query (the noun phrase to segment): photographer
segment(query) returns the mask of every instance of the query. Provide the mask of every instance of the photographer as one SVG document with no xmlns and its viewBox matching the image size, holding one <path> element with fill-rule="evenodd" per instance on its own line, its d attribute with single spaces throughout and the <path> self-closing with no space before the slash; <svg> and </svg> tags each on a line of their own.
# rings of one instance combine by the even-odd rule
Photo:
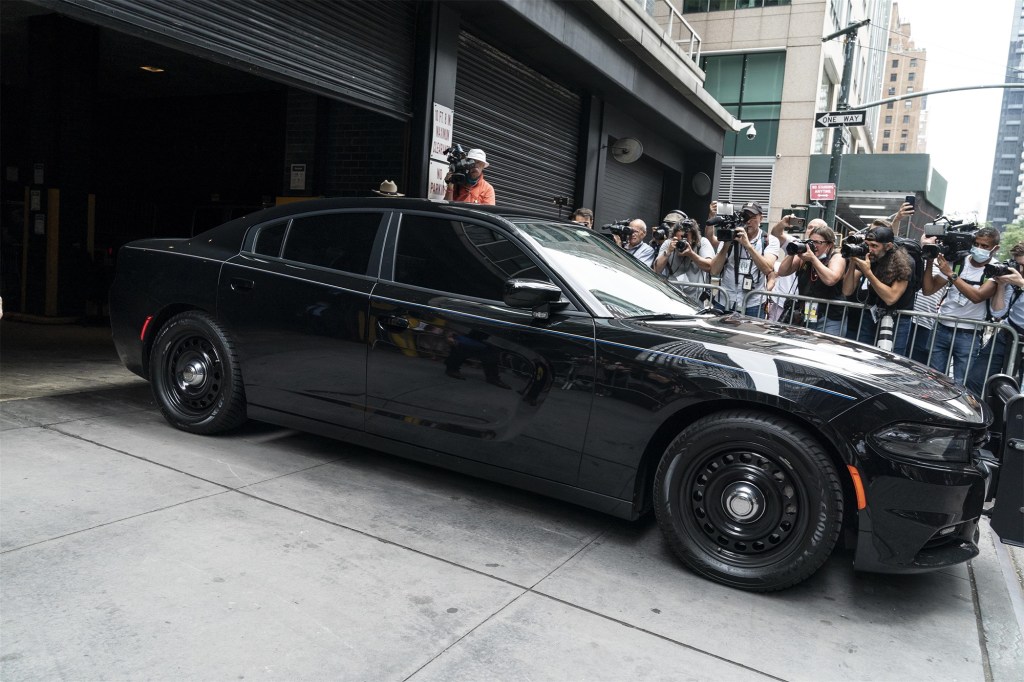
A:
<svg viewBox="0 0 1024 682">
<path fill-rule="evenodd" d="M 671 238 L 664 241 L 654 264 L 654 270 L 667 278 L 670 282 L 685 283 L 707 283 L 714 251 L 707 239 L 700 236 L 695 222 L 686 218 L 674 223 Z M 677 214 L 669 214 L 664 222 L 669 222 L 670 217 Z"/>
<path fill-rule="evenodd" d="M 845 259 L 835 252 L 836 239 L 834 231 L 822 219 L 814 219 L 808 225 L 803 242 L 791 240 L 785 245 L 786 254 L 778 269 L 778 276 L 783 277 L 796 273 L 797 279 L 797 291 L 800 295 L 819 299 L 843 301 L 842 285 L 846 263 Z M 803 302 L 804 324 L 809 328 L 838 336 L 842 334 L 843 307 L 813 302 Z"/>
<path fill-rule="evenodd" d="M 593 229 L 594 221 L 594 214 L 591 209 L 580 207 L 582 208 L 577 208 L 569 218 L 572 222 L 583 225 L 589 229 Z"/>
<path fill-rule="evenodd" d="M 904 248 L 895 245 L 895 235 L 885 221 L 875 220 L 865 236 L 864 249 L 859 256 L 856 251 L 847 258 L 853 266 L 847 268 L 843 281 L 843 295 L 871 306 L 870 315 L 861 315 L 856 340 L 870 345 L 875 343 L 875 338 L 881 322 L 883 330 L 892 333 L 890 351 L 906 356 L 910 327 L 910 318 L 902 315 L 894 329 L 892 317 L 895 310 L 912 310 L 915 292 L 909 286 L 913 273 L 913 261 Z M 848 339 L 855 330 L 848 329 L 847 334 Z"/>
<path fill-rule="evenodd" d="M 758 202 L 749 202 L 743 205 L 736 218 L 743 220 L 742 224 L 737 223 L 728 241 L 722 240 L 712 263 L 710 273 L 721 277 L 720 284 L 729 297 L 732 310 L 739 310 L 743 304 L 743 298 L 749 291 L 766 292 L 769 278 L 774 277 L 774 265 L 780 254 L 779 239 L 761 232 L 760 225 L 763 212 Z M 764 294 L 749 298 L 744 314 L 755 317 L 763 317 Z M 721 310 L 725 308 L 717 300 L 714 305 Z"/>
<path fill-rule="evenodd" d="M 1019 343 L 1024 341 L 1024 277 L 1021 273 L 1024 269 L 1024 241 L 1015 245 L 1010 252 L 1011 259 L 1004 275 L 998 275 L 989 280 L 996 283 L 995 291 L 991 299 L 990 307 L 993 319 L 1006 327 L 1011 328 L 1018 334 Z M 990 375 L 1003 371 L 1007 344 L 1013 339 L 1007 331 L 999 331 L 992 340 L 991 358 L 983 352 L 980 359 L 974 363 L 968 371 L 967 385 L 980 396 L 986 379 Z M 1023 363 L 1021 354 L 1024 343 L 1017 347 L 1013 375 L 1020 382 Z"/>
<path fill-rule="evenodd" d="M 657 254 L 653 247 L 643 241 L 647 234 L 647 228 L 646 223 L 642 220 L 637 218 L 630 221 L 629 226 L 631 231 L 628 238 L 628 242 L 624 244 L 618 235 L 614 235 L 614 240 L 635 258 L 648 267 L 653 267 L 655 258 Z"/>
<path fill-rule="evenodd" d="M 999 247 L 1000 233 L 995 228 L 985 227 L 975 231 L 971 251 L 957 263 L 951 265 L 941 253 L 934 259 L 935 269 L 930 258 L 926 264 L 922 294 L 929 295 L 949 285 L 938 308 L 939 314 L 983 322 L 988 318 L 988 305 L 986 301 L 994 295 L 998 286 L 997 282 L 985 279 L 984 268 Z M 952 357 L 954 381 L 964 383 L 969 365 L 977 361 L 982 344 L 983 334 L 976 325 L 968 323 L 951 323 L 940 320 L 935 326 L 930 344 L 931 352 L 930 366 L 943 373 L 947 372 Z M 980 395 L 981 385 L 967 386 Z"/>
<path fill-rule="evenodd" d="M 454 168 L 446 175 L 445 180 L 447 187 L 444 199 L 451 201 L 495 205 L 495 195 L 493 187 L 484 179 L 483 172 L 489 165 L 486 160 L 485 152 L 480 149 L 471 149 L 465 154 L 463 162 L 467 167 L 469 162 L 473 162 L 472 166 L 467 168 L 463 172 L 459 172 Z M 455 146 L 453 150 L 457 149 L 461 151 L 461 147 Z"/>
</svg>

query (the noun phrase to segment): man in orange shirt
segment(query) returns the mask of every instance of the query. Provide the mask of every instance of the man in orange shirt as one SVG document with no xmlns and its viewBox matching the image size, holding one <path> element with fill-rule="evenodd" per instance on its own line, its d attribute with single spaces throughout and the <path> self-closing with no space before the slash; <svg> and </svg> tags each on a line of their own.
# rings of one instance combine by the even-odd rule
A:
<svg viewBox="0 0 1024 682">
<path fill-rule="evenodd" d="M 476 162 L 473 168 L 466 173 L 464 181 L 457 183 L 449 182 L 451 174 L 446 178 L 447 188 L 444 199 L 451 201 L 495 205 L 495 195 L 493 187 L 483 178 L 483 170 L 488 167 L 485 152 L 480 149 L 470 149 L 465 157 Z"/>
</svg>

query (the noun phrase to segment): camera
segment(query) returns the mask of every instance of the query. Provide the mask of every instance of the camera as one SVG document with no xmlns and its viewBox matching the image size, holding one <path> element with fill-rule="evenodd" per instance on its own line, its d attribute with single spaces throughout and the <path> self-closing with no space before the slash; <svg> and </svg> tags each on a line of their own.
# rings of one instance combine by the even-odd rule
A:
<svg viewBox="0 0 1024 682">
<path fill-rule="evenodd" d="M 811 245 L 813 250 L 813 244 L 812 246 L 808 240 L 792 239 L 786 243 L 785 250 L 788 255 L 798 255 L 806 252 L 809 245 Z"/>
<path fill-rule="evenodd" d="M 633 232 L 633 230 L 630 226 L 631 219 L 624 219 L 602 226 L 602 230 L 606 231 L 611 234 L 619 237 L 624 246 L 627 243 Z"/>
<path fill-rule="evenodd" d="M 450 173 L 449 182 L 457 184 L 465 184 L 468 172 L 475 168 L 476 162 L 472 159 L 467 158 L 468 152 L 464 150 L 461 145 L 455 144 L 446 151 Z"/>
<path fill-rule="evenodd" d="M 654 240 L 661 241 L 670 238 L 674 229 L 674 225 L 664 222 L 661 225 L 653 229 L 652 236 Z"/>
<path fill-rule="evenodd" d="M 976 223 L 967 223 L 962 220 L 951 220 L 942 215 L 936 222 L 925 224 L 924 229 L 925 236 L 935 236 L 937 250 L 947 261 L 951 262 L 961 259 L 967 255 L 974 243 L 974 233 L 977 227 Z M 925 258 L 934 257 L 925 255 Z M 924 254 L 924 247 L 921 252 Z M 929 253 L 933 250 L 929 249 Z"/>
<path fill-rule="evenodd" d="M 921 252 L 923 260 L 931 260 L 936 258 L 940 252 L 940 248 L 938 244 L 923 244 L 921 248 Z"/>
<path fill-rule="evenodd" d="M 1016 261 L 1012 260 L 1001 263 L 989 263 L 984 266 L 984 276 L 989 279 L 1009 274 L 1012 271 L 1016 271 L 1018 268 Z"/>
<path fill-rule="evenodd" d="M 843 258 L 866 258 L 869 250 L 865 244 L 852 244 L 848 242 L 844 242 L 840 248 L 840 252 Z"/>
</svg>

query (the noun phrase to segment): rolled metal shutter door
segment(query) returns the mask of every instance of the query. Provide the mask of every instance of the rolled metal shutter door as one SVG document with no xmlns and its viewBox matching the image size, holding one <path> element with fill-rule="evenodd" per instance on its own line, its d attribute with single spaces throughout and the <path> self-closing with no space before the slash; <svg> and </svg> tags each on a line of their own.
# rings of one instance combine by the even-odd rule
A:
<svg viewBox="0 0 1024 682">
<path fill-rule="evenodd" d="M 400 119 L 412 118 L 411 100 L 416 3 L 406 2 L 382 2 L 367 0 L 292 0 L 288 2 L 254 2 L 250 0 L 58 0 L 54 8 L 73 17 L 117 30 L 145 35 L 156 42 L 273 80 L 338 99 Z"/>
<path fill-rule="evenodd" d="M 601 225 L 628 218 L 641 218 L 650 226 L 658 224 L 662 216 L 658 214 L 661 208 L 664 179 L 664 171 L 661 165 L 647 157 L 643 157 L 629 164 L 623 164 L 613 159 L 609 153 L 605 165 L 605 172 L 600 185 L 601 190 L 598 194 L 596 217 Z"/>
<path fill-rule="evenodd" d="M 538 212 L 555 217 L 559 216 L 559 208 L 552 200 L 556 197 L 567 197 L 570 203 L 561 210 L 561 217 L 566 218 L 574 207 L 578 151 L 581 122 L 581 102 L 578 96 L 466 32 L 461 32 L 460 37 L 453 132 L 455 142 L 466 148 L 483 148 L 490 165 L 484 176 L 494 186 L 497 205 Z"/>
</svg>

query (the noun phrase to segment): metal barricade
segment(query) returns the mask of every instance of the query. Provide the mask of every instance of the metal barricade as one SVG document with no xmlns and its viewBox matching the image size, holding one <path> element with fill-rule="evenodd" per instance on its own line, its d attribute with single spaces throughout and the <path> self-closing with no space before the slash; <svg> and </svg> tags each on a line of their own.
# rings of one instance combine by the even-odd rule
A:
<svg viewBox="0 0 1024 682">
<path fill-rule="evenodd" d="M 671 282 L 672 285 L 677 288 L 685 294 L 689 296 L 698 298 L 703 304 L 705 309 L 712 307 L 712 300 L 724 301 L 724 305 L 727 310 L 730 306 L 731 302 L 728 292 L 720 286 L 709 283 Z M 698 295 L 694 290 L 702 290 Z"/>
<path fill-rule="evenodd" d="M 1017 331 L 1007 324 L 975 320 L 911 310 L 893 311 L 891 326 L 879 324 L 873 316 L 872 306 L 843 300 L 829 300 L 794 294 L 768 292 L 769 300 L 782 301 L 782 313 L 775 321 L 816 330 L 879 346 L 879 334 L 884 335 L 892 350 L 929 366 L 935 366 L 935 360 L 943 354 L 948 356 L 944 367 L 938 369 L 949 376 L 957 377 L 980 395 L 986 379 L 995 374 L 1003 373 L 1018 377 L 1022 368 L 1020 339 Z M 936 343 L 940 337 L 934 332 L 938 325 L 946 327 L 941 332 L 944 338 L 937 352 Z M 758 291 L 746 293 L 743 302 L 744 307 L 752 296 L 766 293 Z M 966 359 L 955 357 L 968 349 Z M 842 309 L 842 314 L 836 314 L 836 309 Z"/>
</svg>

